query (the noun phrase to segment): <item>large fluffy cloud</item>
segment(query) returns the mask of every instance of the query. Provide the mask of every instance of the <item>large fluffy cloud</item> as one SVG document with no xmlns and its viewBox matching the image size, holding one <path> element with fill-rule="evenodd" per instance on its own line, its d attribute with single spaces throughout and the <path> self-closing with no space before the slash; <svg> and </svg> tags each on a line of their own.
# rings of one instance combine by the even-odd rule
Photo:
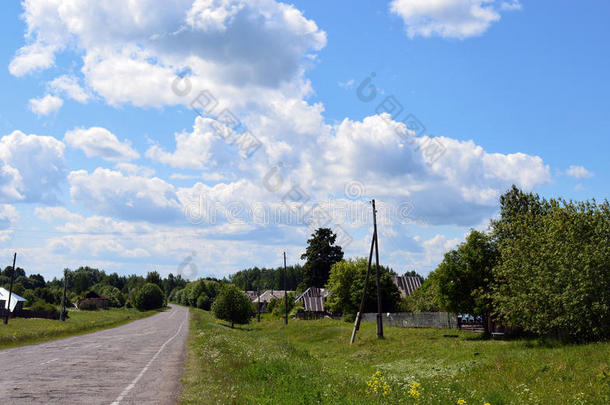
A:
<svg viewBox="0 0 610 405">
<path fill-rule="evenodd" d="M 528 190 L 550 182 L 550 170 L 540 157 L 520 153 L 504 154 L 487 152 L 472 141 L 461 141 L 445 137 L 414 136 L 402 123 L 393 121 L 387 113 L 356 121 L 348 119 L 333 126 L 326 126 L 312 117 L 310 124 L 291 125 L 300 128 L 301 133 L 293 129 L 290 141 L 281 138 L 275 125 L 279 122 L 282 128 L 282 117 L 260 125 L 264 147 L 254 158 L 246 162 L 229 153 L 231 146 L 226 144 L 221 137 L 208 128 L 212 120 L 198 118 L 193 131 L 176 135 L 176 151 L 169 153 L 155 145 L 147 152 L 147 156 L 174 167 L 195 169 L 213 167 L 215 171 L 227 170 L 243 180 L 228 184 L 235 199 L 277 202 L 284 200 L 291 187 L 298 186 L 310 200 L 323 201 L 330 197 L 339 200 L 343 194 L 353 200 L 375 198 L 389 205 L 396 211 L 406 211 L 416 219 L 431 224 L 474 226 L 493 214 L 497 206 L 498 196 L 513 184 Z M 282 184 L 270 186 L 267 176 L 275 170 Z M 429 154 L 431 146 L 437 148 L 436 154 Z M 247 184 L 249 188 L 233 187 L 238 184 Z M 222 183 L 213 189 L 220 190 Z"/>
<path fill-rule="evenodd" d="M 57 202 L 61 184 L 65 179 L 67 171 L 64 160 L 64 144 L 52 137 L 47 136 L 27 135 L 18 130 L 0 139 L 0 186 L 2 193 L 2 201 L 15 201 L 53 203 Z"/>
<path fill-rule="evenodd" d="M 188 68 L 188 79 L 195 90 L 210 89 L 219 98 L 235 105 L 256 102 L 267 96 L 262 93 L 275 89 L 300 94 L 308 88 L 301 79 L 309 52 L 321 49 L 326 43 L 325 33 L 293 6 L 271 0 L 176 0 L 160 3 L 149 0 L 135 0 L 127 3 L 117 0 L 103 2 L 58 0 L 26 0 L 24 4 L 28 43 L 18 51 L 10 66 L 11 73 L 20 76 L 37 69 L 47 68 L 53 64 L 56 53 L 69 48 L 82 53 L 84 64 L 82 69 L 87 85 L 112 104 L 131 103 L 140 106 L 190 103 L 194 95 L 184 97 L 171 90 L 177 72 Z"/>
<path fill-rule="evenodd" d="M 318 134 L 315 141 L 303 142 L 296 150 L 289 147 L 281 150 L 270 162 L 283 161 L 286 176 L 304 186 L 313 196 L 342 195 L 350 185 L 357 183 L 362 197 L 372 197 L 392 203 L 397 207 L 406 202 L 412 202 L 416 216 L 431 224 L 454 224 L 470 226 L 475 225 L 494 212 L 499 195 L 513 184 L 529 190 L 547 183 L 550 179 L 550 170 L 540 157 L 517 153 L 511 154 L 489 153 L 472 141 L 461 141 L 445 137 L 430 138 L 426 136 L 416 137 L 401 123 L 393 121 L 387 113 L 355 121 L 348 119 Z M 436 153 L 430 154 L 431 146 Z"/>
<path fill-rule="evenodd" d="M 184 213 L 177 197 L 174 186 L 158 178 L 150 178 L 139 176 L 126 176 L 120 172 L 102 168 L 98 168 L 91 173 L 81 170 L 71 172 L 68 177 L 70 184 L 70 194 L 73 200 L 78 202 L 96 212 L 120 218 L 135 220 L 143 219 L 152 222 L 164 222 L 176 220 Z"/>
<path fill-rule="evenodd" d="M 87 157 L 101 157 L 106 160 L 118 162 L 133 160 L 139 158 L 139 154 L 133 149 L 128 141 L 121 142 L 115 135 L 106 129 L 101 127 L 92 127 L 90 128 L 77 128 L 65 134 L 64 141 L 69 145 L 83 150 Z"/>
<path fill-rule="evenodd" d="M 416 36 L 430 37 L 435 35 L 443 37 L 464 38 L 479 35 L 486 31 L 490 25 L 501 18 L 500 11 L 519 9 L 520 5 L 518 0 L 510 3 L 490 0 L 393 0 L 390 6 L 391 11 L 401 17 L 405 23 L 408 36 L 412 38 Z"/>
</svg>

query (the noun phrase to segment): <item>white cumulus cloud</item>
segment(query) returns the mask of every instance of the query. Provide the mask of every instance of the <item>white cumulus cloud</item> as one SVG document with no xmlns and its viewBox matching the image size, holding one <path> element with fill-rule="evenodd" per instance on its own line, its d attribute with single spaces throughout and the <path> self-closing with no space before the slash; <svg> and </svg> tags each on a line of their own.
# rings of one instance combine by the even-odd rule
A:
<svg viewBox="0 0 610 405">
<path fill-rule="evenodd" d="M 500 11 L 521 9 L 519 1 L 505 2 L 499 3 L 493 0 L 392 0 L 390 7 L 391 11 L 402 18 L 406 26 L 407 35 L 411 38 L 418 36 L 426 37 L 437 36 L 462 39 L 483 34 L 493 23 L 501 19 Z"/>
<path fill-rule="evenodd" d="M 106 129 L 101 127 L 93 127 L 89 128 L 77 128 L 65 133 L 64 142 L 73 147 L 78 148 L 84 151 L 87 157 L 100 157 L 106 160 L 116 162 L 133 160 L 139 158 L 139 154 L 133 149 L 128 141 L 121 142 L 115 135 Z"/>
<path fill-rule="evenodd" d="M 89 100 L 90 96 L 80 85 L 77 78 L 73 76 L 63 75 L 54 79 L 48 83 L 48 87 L 55 92 L 64 94 L 68 97 L 73 99 L 81 103 L 85 103 Z"/>
<path fill-rule="evenodd" d="M 45 116 L 58 111 L 63 105 L 63 100 L 59 97 L 48 94 L 40 98 L 34 98 L 29 100 L 29 106 L 31 111 L 40 116 Z"/>
<path fill-rule="evenodd" d="M 102 214 L 132 220 L 144 220 L 152 222 L 166 222 L 175 220 L 183 216 L 183 210 L 177 196 L 174 186 L 156 177 L 152 178 L 125 175 L 120 172 L 102 168 L 98 168 L 91 173 L 81 170 L 71 172 L 68 177 L 70 185 L 70 194 L 73 200 L 93 209 Z"/>
<path fill-rule="evenodd" d="M 65 146 L 61 141 L 49 136 L 27 135 L 19 130 L 0 138 L 0 186 L 3 192 L 1 198 L 5 201 L 15 201 L 53 203 L 57 202 L 61 184 L 65 181 L 67 171 L 65 166 L 64 155 Z"/>
<path fill-rule="evenodd" d="M 126 3 L 121 0 L 99 1 L 41 0 L 24 1 L 24 18 L 27 26 L 26 43 L 17 53 L 10 65 L 10 72 L 17 76 L 52 66 L 57 52 L 74 48 L 83 53 L 84 64 L 82 70 L 86 85 L 113 105 L 131 103 L 138 106 L 160 106 L 170 104 L 189 104 L 196 95 L 195 91 L 210 89 L 218 98 L 234 105 L 260 102 L 262 98 L 272 97 L 274 91 L 291 92 L 299 95 L 310 89 L 303 78 L 304 62 L 311 60 L 310 52 L 319 50 L 326 45 L 326 34 L 312 21 L 307 19 L 294 6 L 270 0 L 177 0 L 161 3 L 148 0 L 136 0 Z M 172 86 L 177 72 L 187 69 L 193 93 L 186 97 L 172 92 Z"/>
</svg>

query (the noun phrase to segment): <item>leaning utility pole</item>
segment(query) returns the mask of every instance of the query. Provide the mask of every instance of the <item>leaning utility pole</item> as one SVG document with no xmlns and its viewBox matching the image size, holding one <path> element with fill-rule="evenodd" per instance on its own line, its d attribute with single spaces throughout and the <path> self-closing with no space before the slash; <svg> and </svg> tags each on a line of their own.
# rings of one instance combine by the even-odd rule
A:
<svg viewBox="0 0 610 405">
<path fill-rule="evenodd" d="M 354 343 L 356 333 L 359 329 L 362 313 L 364 312 L 366 296 L 366 292 L 368 288 L 369 278 L 371 268 L 373 251 L 375 243 L 375 235 L 373 235 L 369 256 L 367 272 L 365 277 L 365 281 L 364 288 L 358 313 L 357 313 L 350 341 L 350 345 Z"/>
<path fill-rule="evenodd" d="M 9 292 L 8 302 L 7 304 L 5 317 L 4 322 L 5 325 L 8 324 L 8 320 L 10 312 L 10 308 L 12 293 L 13 286 L 15 273 L 15 269 L 16 257 L 17 253 L 15 251 L 14 256 L 10 283 Z"/>
<path fill-rule="evenodd" d="M 380 269 L 379 264 L 378 243 L 376 215 L 375 199 L 372 200 L 374 229 L 369 256 L 367 272 L 365 278 L 365 283 L 362 295 L 359 311 L 356 315 L 354 326 L 349 344 L 353 344 L 356 334 L 359 329 L 363 312 L 365 308 L 366 294 L 368 288 L 369 276 L 371 271 L 373 252 L 375 248 L 376 270 L 377 294 L 378 313 L 377 311 L 377 338 L 383 338 L 382 311 L 380 279 Z"/>
<path fill-rule="evenodd" d="M 283 255 L 284 259 L 284 291 L 285 309 L 285 313 L 284 324 L 287 325 L 288 323 L 288 307 L 287 286 L 287 279 L 286 258 L 286 254 L 284 251 Z"/>
<path fill-rule="evenodd" d="M 382 299 L 380 279 L 379 255 L 378 248 L 378 237 L 376 217 L 376 212 L 375 201 L 373 198 L 372 202 L 373 212 L 374 230 L 375 248 L 376 270 L 377 299 L 377 305 L 378 309 L 377 314 L 377 338 L 383 338 L 382 308 Z"/>
<path fill-rule="evenodd" d="M 61 321 L 65 321 L 65 317 L 66 307 L 65 303 L 66 301 L 67 278 L 67 269 L 64 269 L 64 282 L 62 300 L 62 305 L 61 303 L 62 308 L 60 314 L 60 319 Z"/>
</svg>

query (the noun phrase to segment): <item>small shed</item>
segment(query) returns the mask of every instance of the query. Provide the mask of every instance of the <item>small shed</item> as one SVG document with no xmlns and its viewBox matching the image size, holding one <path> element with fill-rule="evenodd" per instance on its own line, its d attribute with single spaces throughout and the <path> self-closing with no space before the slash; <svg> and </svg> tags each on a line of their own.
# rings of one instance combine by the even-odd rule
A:
<svg viewBox="0 0 610 405">
<path fill-rule="evenodd" d="M 94 305 L 99 309 L 108 309 L 108 299 L 105 297 L 99 294 L 94 291 L 90 291 L 86 294 L 75 303 L 76 309 L 95 309 L 91 307 Z"/>
<path fill-rule="evenodd" d="M 3 309 L 9 309 L 12 313 L 16 312 L 20 312 L 23 308 L 23 303 L 27 301 L 26 299 L 14 293 L 11 294 L 10 304 L 10 308 L 8 308 L 9 302 L 9 291 L 4 288 L 0 287 L 0 304 Z"/>
</svg>

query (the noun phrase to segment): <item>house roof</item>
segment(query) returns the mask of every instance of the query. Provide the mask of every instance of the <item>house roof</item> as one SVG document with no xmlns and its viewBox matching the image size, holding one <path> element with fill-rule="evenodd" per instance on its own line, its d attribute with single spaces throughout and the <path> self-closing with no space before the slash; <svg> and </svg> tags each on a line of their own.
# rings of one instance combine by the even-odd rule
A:
<svg viewBox="0 0 610 405">
<path fill-rule="evenodd" d="M 414 276 L 392 276 L 392 281 L 396 284 L 400 291 L 402 296 L 408 296 L 412 294 L 415 290 L 421 286 L 421 278 Z"/>
<path fill-rule="evenodd" d="M 304 307 L 305 311 L 310 312 L 324 312 L 324 304 L 325 298 L 320 296 L 305 296 L 301 298 L 303 299 Z"/>
<path fill-rule="evenodd" d="M 262 292 L 260 296 L 260 301 L 261 303 L 265 302 L 269 302 L 272 298 L 281 299 L 284 297 L 284 290 L 267 290 L 263 292 Z M 258 297 L 254 297 L 251 301 L 258 301 Z M 295 291 L 287 291 L 287 293 L 292 293 Z"/>
<path fill-rule="evenodd" d="M 90 291 L 82 297 L 85 299 L 96 299 L 94 298 L 100 299 L 107 300 L 107 298 L 99 294 L 94 291 Z"/>
<path fill-rule="evenodd" d="M 258 295 L 257 292 L 257 291 L 248 290 L 244 291 L 244 292 L 251 300 L 256 299 Z"/>
<path fill-rule="evenodd" d="M 295 299 L 295 302 L 302 300 L 305 297 L 321 297 L 325 299 L 326 298 L 330 295 L 329 291 L 323 288 L 314 287 L 310 287 Z"/>
<path fill-rule="evenodd" d="M 28 300 L 14 293 L 13 293 L 9 295 L 11 296 L 10 304 L 11 306 L 10 311 L 12 312 L 15 308 L 16 307 L 18 302 L 25 302 Z M 0 300 L 4 300 L 5 301 L 4 306 L 5 309 L 8 309 L 9 291 L 4 288 L 0 287 Z"/>
</svg>

